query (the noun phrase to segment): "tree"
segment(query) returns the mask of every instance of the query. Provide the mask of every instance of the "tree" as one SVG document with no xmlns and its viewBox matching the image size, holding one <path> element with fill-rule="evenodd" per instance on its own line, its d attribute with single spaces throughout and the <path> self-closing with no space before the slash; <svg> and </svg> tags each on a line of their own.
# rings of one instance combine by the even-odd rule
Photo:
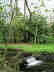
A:
<svg viewBox="0 0 54 72">
<path fill-rule="evenodd" d="M 6 45 L 5 51 L 3 57 L 3 59 L 0 66 L 0 71 L 1 69 L 1 68 L 4 62 L 5 57 L 7 50 L 7 46 L 9 41 L 11 30 L 11 23 L 13 19 L 14 13 L 14 9 L 12 9 L 12 15 L 10 23 L 9 33 Z M 15 8 L 15 7 L 14 6 L 14 8 Z"/>
<path fill-rule="evenodd" d="M 27 26 L 28 24 L 30 35 L 31 33 L 30 39 L 31 43 L 33 40 L 33 44 L 35 39 L 35 32 L 36 34 L 35 30 L 36 32 L 36 26 L 37 24 L 37 28 L 36 41 L 38 43 L 47 43 L 51 42 L 51 29 L 49 25 L 48 26 L 47 22 L 46 18 L 47 19 L 45 16 L 41 15 L 37 14 L 39 15 L 35 15 L 35 17 L 33 17 L 33 20 L 36 22 L 31 21 L 31 23 L 27 22 Z"/>
<path fill-rule="evenodd" d="M 21 28 L 20 30 L 21 26 L 21 23 L 20 23 L 22 16 L 21 18 L 22 14 L 20 11 L 20 8 L 18 6 L 18 0 L 15 0 L 15 12 L 12 24 L 13 31 L 14 33 L 13 32 L 14 36 L 13 34 L 14 38 L 14 42 L 20 42 L 21 35 L 20 37 L 21 33 Z"/>
<path fill-rule="evenodd" d="M 52 41 L 54 44 L 54 22 L 52 22 L 51 31 L 52 29 Z"/>
<path fill-rule="evenodd" d="M 40 2 L 40 6 L 39 7 L 37 5 L 34 7 L 34 11 L 32 13 L 28 5 L 28 3 L 27 0 L 24 1 L 26 2 L 26 6 L 27 6 L 30 16 L 30 20 L 32 20 L 34 23 L 36 23 L 36 26 L 35 27 L 36 27 L 36 29 L 35 29 L 35 44 L 36 44 L 36 37 L 37 37 L 37 24 L 32 17 L 33 17 L 33 14 L 35 16 L 36 12 L 39 11 L 39 10 L 41 6 L 45 7 L 45 5 L 43 0 L 38 0 L 38 2 Z M 50 11 L 48 9 L 45 10 L 46 12 Z M 38 3 L 37 3 L 38 4 Z M 32 5 L 33 5 L 33 4 Z M 37 9 L 37 10 L 36 9 Z M 36 10 L 36 11 L 35 11 Z"/>
<path fill-rule="evenodd" d="M 40 19 L 40 23 L 38 25 L 38 31 L 37 35 L 38 33 L 37 38 L 37 42 L 40 43 L 47 43 L 51 42 L 51 29 L 50 25 L 47 24 L 47 18 L 43 16 L 41 16 Z"/>
</svg>

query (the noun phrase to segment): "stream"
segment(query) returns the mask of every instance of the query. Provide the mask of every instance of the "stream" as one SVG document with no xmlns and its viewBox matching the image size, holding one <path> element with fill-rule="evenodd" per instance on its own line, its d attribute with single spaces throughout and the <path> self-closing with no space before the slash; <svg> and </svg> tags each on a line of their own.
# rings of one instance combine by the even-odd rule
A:
<svg viewBox="0 0 54 72">
<path fill-rule="evenodd" d="M 28 69 L 26 69 L 23 65 L 21 68 L 21 72 L 54 72 L 54 61 L 46 61 L 44 64 L 33 67 L 32 67 Z"/>
<path fill-rule="evenodd" d="M 48 55 L 47 56 L 45 55 L 43 56 L 44 59 L 42 59 L 42 56 L 40 60 L 43 60 L 44 61 L 44 64 L 38 65 L 39 66 L 31 67 L 32 68 L 26 69 L 26 67 L 22 65 L 22 66 L 20 66 L 20 72 L 54 72 L 54 55 L 51 55 L 49 54 L 49 56 Z M 8 51 L 7 51 L 7 56 L 6 57 L 11 57 L 17 55 L 18 50 L 15 49 L 8 49 Z M 4 52 L 4 49 L 0 49 L 0 58 L 2 58 Z M 45 61 L 44 59 L 46 59 Z M 47 60 L 48 57 L 48 60 Z M 25 53 L 25 54 L 27 54 Z M 40 57 L 39 57 L 40 58 Z M 39 60 L 39 59 L 38 59 Z M 46 60 L 47 60 L 47 61 Z"/>
</svg>

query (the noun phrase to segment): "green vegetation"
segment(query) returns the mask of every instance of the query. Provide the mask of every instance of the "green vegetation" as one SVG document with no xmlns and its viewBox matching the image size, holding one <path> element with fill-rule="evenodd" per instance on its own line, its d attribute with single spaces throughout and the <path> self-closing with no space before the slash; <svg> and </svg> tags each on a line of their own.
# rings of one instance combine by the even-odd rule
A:
<svg viewBox="0 0 54 72">
<path fill-rule="evenodd" d="M 18 18 L 14 17 L 13 22 L 12 22 L 12 27 L 11 27 L 11 35 L 10 35 L 10 39 L 9 42 L 13 43 L 14 41 L 15 43 L 24 42 L 28 43 L 29 41 L 30 43 L 35 43 L 36 42 L 36 43 L 40 43 L 43 44 L 43 43 L 49 43 L 52 42 L 52 36 L 51 33 L 53 32 L 51 31 L 51 27 L 48 25 L 48 23 L 47 23 L 47 18 L 45 16 L 39 14 L 35 15 L 35 17 L 33 17 L 33 19 L 35 22 L 32 21 L 30 22 L 28 17 L 26 21 L 26 28 L 24 23 L 24 17 L 20 18 L 19 23 L 18 23 Z M 7 39 L 8 39 L 9 27 L 10 25 L 8 24 L 6 25 L 6 24 L 3 24 L 3 21 L 2 20 L 0 20 L 0 23 L 1 24 L 0 27 L 2 27 L 0 31 L 0 43 L 4 43 L 7 42 Z M 19 27 L 17 27 L 18 25 Z M 37 27 L 37 30 L 36 30 Z M 21 24 L 19 25 L 19 24 Z M 2 26 L 3 26 L 3 27 Z M 36 40 L 35 40 L 36 39 Z"/>
<path fill-rule="evenodd" d="M 47 45 L 41 44 L 36 44 L 38 45 L 32 44 L 10 44 L 9 43 L 8 48 L 13 49 L 21 48 L 22 50 L 32 52 L 38 51 L 39 52 L 49 53 L 53 53 L 54 55 L 54 44 L 45 44 Z M 0 44 L 0 48 L 5 48 L 5 44 Z"/>
<path fill-rule="evenodd" d="M 31 43 L 35 44 L 33 43 L 37 44 L 35 43 L 42 43 L 40 44 L 46 43 L 44 44 L 49 43 L 50 43 L 54 40 L 52 40 L 52 35 L 54 39 L 54 34 L 53 36 L 54 32 L 54 26 L 52 22 L 52 27 L 50 27 L 50 25 L 47 21 L 47 16 L 45 16 L 39 13 L 35 13 L 35 11 L 30 13 L 32 14 L 32 18 L 33 17 L 31 21 L 30 20 L 29 16 L 30 15 L 26 16 L 26 20 L 25 21 L 25 16 L 20 12 L 20 8 L 17 6 L 17 2 L 15 3 L 16 5 L 16 7 L 14 11 L 16 13 L 14 13 L 12 22 L 11 27 L 11 33 L 9 39 L 10 39 L 9 42 L 14 43 L 12 42 L 17 43 L 21 42 L 25 43 L 29 43 L 27 42 Z M 10 25 L 8 21 L 10 19 L 6 18 L 8 20 L 3 19 L 1 20 L 0 18 L 0 43 L 6 43 L 8 38 L 9 30 Z M 12 10 L 12 7 L 11 6 L 7 6 L 6 4 L 7 8 L 11 8 Z M 43 1 L 42 3 L 42 7 L 44 5 Z M 12 2 L 11 1 L 13 0 L 10 0 L 10 5 Z M 36 9 L 38 7 L 35 6 L 34 8 Z M 1 13 L 3 12 L 2 10 Z M 26 25 L 25 23 L 26 21 Z"/>
<path fill-rule="evenodd" d="M 48 16 L 49 15 L 45 16 L 42 12 L 41 14 L 42 10 L 41 12 L 41 7 L 43 7 L 45 11 L 46 12 L 50 12 L 51 15 L 52 9 L 51 12 L 46 8 L 48 7 L 44 8 L 45 7 L 45 4 L 43 0 L 38 0 L 37 3 L 38 4 L 31 3 L 29 8 L 29 6 L 28 3 L 28 1 L 26 0 L 23 1 L 24 3 L 24 14 L 22 14 L 23 12 L 21 12 L 20 8 L 22 7 L 18 6 L 18 3 L 20 6 L 21 2 L 20 5 L 18 2 L 20 1 L 16 0 L 6 0 L 2 1 L 2 0 L 0 2 L 0 64 L 1 62 L 0 66 L 0 70 L 4 68 L 6 68 L 7 71 L 7 72 L 9 72 L 8 70 L 12 70 L 10 72 L 13 72 L 13 69 L 11 69 L 7 66 L 8 67 L 4 67 L 5 65 L 5 63 L 7 63 L 5 59 L 6 59 L 6 54 L 8 57 L 8 54 L 9 56 L 8 51 L 12 57 L 12 53 L 13 55 L 14 57 L 15 53 L 14 51 L 12 52 L 12 49 L 16 49 L 20 48 L 25 51 L 31 52 L 35 52 L 37 51 L 41 53 L 42 52 L 46 53 L 46 54 L 50 53 L 54 54 L 54 43 L 53 45 L 54 41 L 54 23 L 53 18 L 54 18 L 52 15 L 52 19 L 50 14 L 50 21 L 47 20 Z M 18 64 L 16 63 L 17 65 L 14 65 L 14 70 L 15 68 L 16 72 L 19 72 L 19 68 Z M 28 11 L 25 9 L 28 9 L 29 14 L 27 16 L 26 12 L 27 13 L 26 11 Z M 6 71 L 2 71 L 2 72 L 6 72 Z M 6 50 L 9 49 L 9 51 Z M 18 54 L 20 54 L 19 51 Z M 39 56 L 39 54 L 36 55 Z M 17 59 L 16 56 L 15 59 Z M 32 7 L 34 8 L 30 8 L 31 7 Z M 11 52 L 10 50 L 11 48 Z M 23 7 L 23 4 L 22 5 Z M 32 5 L 34 6 L 31 6 Z M 54 13 L 54 10 L 53 11 Z M 16 53 L 17 55 L 17 52 Z M 8 61 L 9 63 L 9 60 Z M 18 63 L 18 60 L 17 61 Z"/>
</svg>

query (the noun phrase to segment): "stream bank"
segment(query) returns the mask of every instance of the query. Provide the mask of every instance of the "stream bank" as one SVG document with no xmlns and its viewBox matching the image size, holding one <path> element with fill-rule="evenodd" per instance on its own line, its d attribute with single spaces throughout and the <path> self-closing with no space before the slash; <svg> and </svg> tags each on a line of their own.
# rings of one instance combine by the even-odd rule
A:
<svg viewBox="0 0 54 72">
<path fill-rule="evenodd" d="M 46 61 L 51 60 L 49 61 L 54 60 L 54 54 L 52 54 L 48 53 L 48 54 L 41 52 L 42 53 L 36 52 L 24 52 L 25 57 L 32 56 L 33 56 L 40 60 Z"/>
<path fill-rule="evenodd" d="M 45 62 L 43 65 L 37 66 L 31 69 L 28 69 L 28 70 L 24 68 L 25 69 L 20 71 L 27 72 L 25 71 L 30 72 L 54 72 L 54 54 L 49 54 L 48 52 L 48 54 L 41 52 L 43 53 L 40 53 L 36 51 L 37 52 L 32 52 L 24 51 L 19 48 L 17 49 L 8 49 L 6 55 L 6 60 L 8 61 L 8 65 L 12 66 L 10 67 L 14 66 L 12 67 L 16 66 L 16 67 L 21 64 L 24 60 L 24 58 L 31 56 L 37 57 L 36 58 L 37 60 L 41 60 Z M 0 48 L 0 53 L 1 51 L 0 55 L 3 55 L 4 51 L 4 49 L 1 50 Z M 22 66 L 22 68 L 23 68 L 23 67 Z M 11 70 L 11 72 L 12 72 L 12 71 Z"/>
<path fill-rule="evenodd" d="M 42 52 L 42 53 L 39 53 L 39 52 L 24 52 L 25 57 L 32 56 L 36 57 L 37 60 L 41 60 L 44 61 L 44 64 L 41 65 L 39 65 L 32 68 L 26 69 L 26 68 L 25 69 L 22 67 L 22 69 L 21 70 L 26 72 L 54 72 L 54 54 L 50 54 L 48 53 L 48 54 Z M 24 69 L 24 70 L 23 69 Z"/>
</svg>

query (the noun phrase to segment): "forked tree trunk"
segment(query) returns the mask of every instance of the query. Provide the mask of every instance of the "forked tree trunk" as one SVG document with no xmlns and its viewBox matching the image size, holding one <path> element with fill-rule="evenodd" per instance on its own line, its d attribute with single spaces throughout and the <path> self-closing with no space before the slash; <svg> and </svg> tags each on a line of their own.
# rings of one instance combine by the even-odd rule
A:
<svg viewBox="0 0 54 72">
<path fill-rule="evenodd" d="M 32 19 L 33 22 L 36 23 L 33 19 L 32 18 L 32 16 L 30 8 L 29 8 L 27 0 L 25 0 L 26 4 L 27 7 L 30 14 L 30 22 L 31 20 Z M 36 45 L 37 37 L 37 24 L 36 24 L 35 35 L 35 43 Z"/>
</svg>

